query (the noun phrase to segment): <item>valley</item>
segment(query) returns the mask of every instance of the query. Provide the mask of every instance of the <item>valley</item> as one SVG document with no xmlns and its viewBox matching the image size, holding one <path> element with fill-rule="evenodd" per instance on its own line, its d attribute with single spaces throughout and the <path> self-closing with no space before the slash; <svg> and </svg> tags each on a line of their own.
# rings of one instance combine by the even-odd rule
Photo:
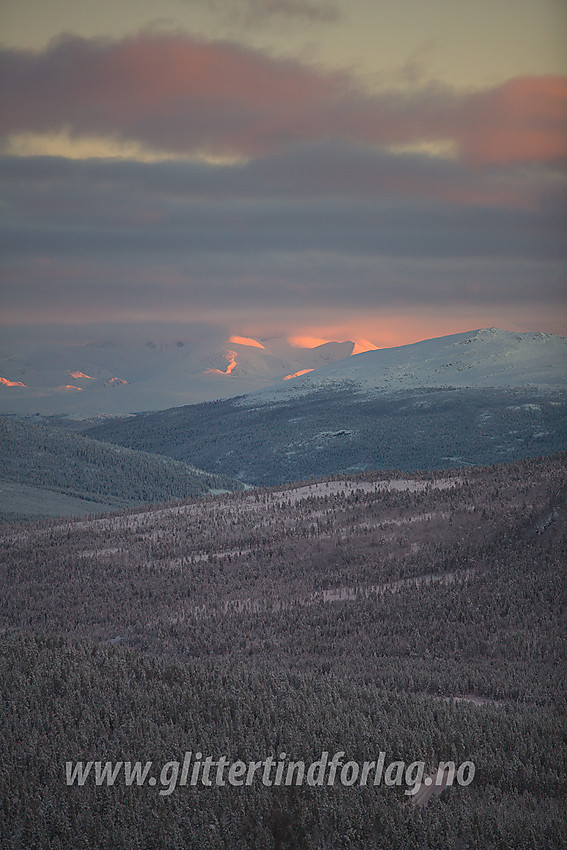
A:
<svg viewBox="0 0 567 850">
<path fill-rule="evenodd" d="M 2 523 L 0 527 L 0 733 L 9 746 L 0 767 L 0 843 L 10 849 L 80 850 L 190 847 L 194 850 L 342 850 L 562 848 L 567 828 L 564 812 L 567 697 L 564 668 L 567 397 L 564 338 L 487 329 L 389 350 L 370 350 L 340 358 L 341 348 L 311 353 L 336 357 L 325 365 L 294 361 L 286 380 L 237 396 L 132 416 L 4 416 L 0 421 Z M 391 762 L 422 762 L 429 777 L 443 761 L 474 764 L 474 781 L 431 793 L 426 781 L 411 799 L 400 784 L 300 784 L 184 785 L 162 794 L 157 784 L 65 783 L 65 765 L 83 762 L 168 765 L 190 752 L 258 764 L 285 756 L 307 765 L 328 752 L 360 765 L 385 753 Z M 214 365 L 205 380 L 233 381 L 245 359 L 240 352 L 224 370 Z M 264 343 L 241 338 L 233 343 L 266 357 Z M 130 384 L 111 384 L 99 392 L 128 393 Z"/>
</svg>

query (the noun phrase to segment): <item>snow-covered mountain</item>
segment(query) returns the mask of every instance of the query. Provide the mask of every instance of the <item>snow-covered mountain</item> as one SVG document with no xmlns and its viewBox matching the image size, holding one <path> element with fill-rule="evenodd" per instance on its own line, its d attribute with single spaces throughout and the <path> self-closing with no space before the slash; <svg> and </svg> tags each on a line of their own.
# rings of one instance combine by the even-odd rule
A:
<svg viewBox="0 0 567 850">
<path fill-rule="evenodd" d="M 0 412 L 20 414 L 32 413 L 70 415 L 82 418 L 104 415 L 119 415 L 231 397 L 252 391 L 332 363 L 373 344 L 362 341 L 329 342 L 311 347 L 295 344 L 283 338 L 257 340 L 240 336 L 233 336 L 226 340 L 199 341 L 179 339 L 155 339 L 139 341 L 113 339 L 76 345 L 15 345 L 0 354 Z"/>
<path fill-rule="evenodd" d="M 221 472 L 243 481 L 267 485 L 337 473 L 367 469 L 430 469 L 481 464 L 552 454 L 564 448 L 567 431 L 567 338 L 543 333 L 515 333 L 492 328 L 430 340 L 398 348 L 361 353 L 247 395 L 207 405 L 192 405 L 106 423 L 86 432 L 92 437 L 181 459 L 212 472 Z"/>
<path fill-rule="evenodd" d="M 355 355 L 279 385 L 254 393 L 242 400 L 243 406 L 265 402 L 279 401 L 333 387 L 346 386 L 366 395 L 385 391 L 392 392 L 423 387 L 494 388 L 567 388 L 567 338 L 549 333 L 519 333 L 493 328 L 441 337 L 399 347 L 369 351 Z"/>
<path fill-rule="evenodd" d="M 238 336 L 207 342 L 179 339 L 134 341 L 115 339 L 68 346 L 15 346 L 0 354 L 0 413 L 70 415 L 81 418 L 156 410 L 244 395 L 243 406 L 300 396 L 324 388 L 345 385 L 365 393 L 402 390 L 417 387 L 516 387 L 520 386 L 563 387 L 567 384 L 567 339 L 556 335 L 543 333 L 516 333 L 493 328 L 438 338 L 396 348 L 369 350 L 376 347 L 364 340 L 327 342 L 311 347 L 299 340 L 291 341 L 285 338 L 255 339 Z"/>
</svg>

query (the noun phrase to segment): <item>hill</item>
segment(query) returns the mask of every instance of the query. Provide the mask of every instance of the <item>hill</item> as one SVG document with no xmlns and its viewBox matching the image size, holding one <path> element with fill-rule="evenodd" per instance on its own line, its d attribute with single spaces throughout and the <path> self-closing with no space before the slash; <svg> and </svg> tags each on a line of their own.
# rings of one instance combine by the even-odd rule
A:
<svg viewBox="0 0 567 850">
<path fill-rule="evenodd" d="M 211 472 L 219 472 L 255 484 L 270 485 L 316 476 L 374 468 L 412 470 L 483 464 L 551 454 L 564 448 L 567 431 L 567 339 L 549 334 L 518 334 L 490 329 L 441 338 L 398 348 L 361 353 L 286 382 L 233 399 L 178 408 L 97 425 L 86 431 L 91 437 L 187 461 Z"/>
<path fill-rule="evenodd" d="M 92 513 L 171 499 L 202 496 L 213 491 L 239 489 L 243 485 L 226 477 L 211 475 L 181 462 L 99 442 L 82 436 L 6 417 L 0 417 L 0 516 L 6 519 Z"/>
<path fill-rule="evenodd" d="M 398 850 L 402 848 L 562 848 L 565 834 L 565 680 L 561 670 L 563 627 L 562 592 L 566 515 L 567 468 L 564 454 L 550 459 L 408 477 L 371 473 L 277 489 L 220 495 L 207 500 L 88 520 L 38 522 L 23 528 L 5 527 L 0 534 L 1 693 L 9 695 L 0 717 L 5 753 L 0 769 L 2 847 L 137 847 L 233 850 Z M 475 765 L 473 783 L 448 789 L 423 810 L 411 803 L 408 780 L 349 785 L 347 772 L 333 784 L 265 784 L 258 774 L 238 787 L 198 781 L 182 785 L 180 767 L 186 752 L 213 760 L 312 764 L 325 753 L 358 765 L 385 753 L 386 763 L 422 761 L 428 770 L 446 760 Z M 114 781 L 65 784 L 65 764 L 95 760 L 147 764 L 154 782 L 126 785 L 120 769 Z"/>
<path fill-rule="evenodd" d="M 277 388 L 273 387 L 248 395 L 261 403 L 312 392 L 317 389 L 346 385 L 366 393 L 386 391 L 393 392 L 417 388 L 501 388 L 506 389 L 522 387 L 560 389 L 567 389 L 567 338 L 549 333 L 517 333 L 495 328 L 489 328 L 422 341 L 414 344 L 365 352 L 318 369 Z"/>
</svg>

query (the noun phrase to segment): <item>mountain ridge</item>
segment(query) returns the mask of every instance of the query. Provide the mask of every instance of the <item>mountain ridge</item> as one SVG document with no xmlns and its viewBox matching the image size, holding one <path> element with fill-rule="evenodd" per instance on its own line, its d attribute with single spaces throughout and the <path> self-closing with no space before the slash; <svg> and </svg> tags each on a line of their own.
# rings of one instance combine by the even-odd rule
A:
<svg viewBox="0 0 567 850">
<path fill-rule="evenodd" d="M 274 386 L 247 394 L 247 399 L 267 400 L 271 397 L 278 398 L 295 393 L 310 392 L 331 383 L 350 381 L 366 391 L 379 390 L 397 391 L 419 387 L 501 387 L 510 388 L 524 386 L 546 388 L 567 388 L 567 338 L 555 334 L 539 332 L 518 333 L 495 328 L 489 328 L 434 338 L 398 347 L 374 350 L 354 355 L 347 360 L 321 367 L 313 373 L 291 380 L 285 389 Z M 480 354 L 481 363 L 475 362 L 474 353 Z"/>
<path fill-rule="evenodd" d="M 108 338 L 75 345 L 5 345 L 0 355 L 0 413 L 23 415 L 66 415 L 78 419 L 87 419 L 107 415 L 123 415 L 236 396 L 351 355 L 359 343 L 330 341 L 308 347 L 280 337 L 260 341 L 245 337 L 215 338 L 204 340 L 169 336 L 165 338 L 135 339 Z"/>
<path fill-rule="evenodd" d="M 564 448 L 567 431 L 567 391 L 565 387 L 567 340 L 553 335 L 522 334 L 488 329 L 415 344 L 411 346 L 367 352 L 271 387 L 231 399 L 183 407 L 105 423 L 86 430 L 91 437 L 188 461 L 203 469 L 224 474 L 252 484 L 273 485 L 306 478 L 367 469 L 401 469 L 405 471 L 485 464 L 554 454 Z M 375 377 L 392 376 L 392 369 L 397 369 L 397 380 L 378 382 Z M 471 386 L 453 386 L 462 374 Z M 388 361 L 382 371 L 376 369 L 376 361 Z M 427 383 L 437 374 L 438 387 Z M 548 383 L 536 380 L 543 373 Z M 459 365 L 468 365 L 472 368 L 459 370 Z"/>
</svg>

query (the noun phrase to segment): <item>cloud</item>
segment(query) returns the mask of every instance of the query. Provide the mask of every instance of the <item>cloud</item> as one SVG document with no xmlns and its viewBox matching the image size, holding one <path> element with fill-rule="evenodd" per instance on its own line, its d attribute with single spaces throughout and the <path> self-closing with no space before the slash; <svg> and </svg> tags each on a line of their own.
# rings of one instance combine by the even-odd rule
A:
<svg viewBox="0 0 567 850">
<path fill-rule="evenodd" d="M 247 255 L 228 254 L 168 256 L 131 254 L 127 261 L 109 254 L 95 261 L 92 256 L 28 258 L 5 270 L 4 279 L 8 284 L 2 298 L 2 322 L 71 323 L 103 322 L 114 323 L 212 323 L 262 339 L 275 324 L 289 333 L 306 325 L 345 324 L 351 316 L 371 317 L 395 312 L 413 317 L 429 313 L 439 317 L 451 310 L 454 316 L 475 311 L 507 317 L 506 326 L 521 314 L 536 331 L 538 313 L 548 317 L 539 330 L 565 319 L 564 298 L 564 268 L 546 259 L 537 263 L 499 258 L 412 258 L 306 252 L 291 256 L 276 252 Z M 358 334 L 376 341 L 368 329 Z"/>
<path fill-rule="evenodd" d="M 347 72 L 332 73 L 228 43 L 206 43 L 181 35 L 143 33 L 120 41 L 66 37 L 38 52 L 1 50 L 4 99 L 2 126 L 4 135 L 54 133 L 85 139 L 109 139 L 116 151 L 126 142 L 134 149 L 133 160 L 3 156 L 5 225 L 2 235 L 5 289 L 1 299 L 4 321 L 68 322 L 186 322 L 224 327 L 230 333 L 258 339 L 270 324 L 287 329 L 338 325 L 349 316 L 440 315 L 451 309 L 476 317 L 469 326 L 518 322 L 542 309 L 551 328 L 564 302 L 565 198 L 560 166 L 565 157 L 566 79 L 558 77 L 526 77 L 484 90 L 466 93 L 430 86 L 368 92 Z M 150 161 L 154 151 L 163 152 L 164 161 Z M 134 151 L 144 149 L 149 159 L 141 162 Z M 374 339 L 368 328 L 357 335 Z"/>
<path fill-rule="evenodd" d="M 530 259 L 565 259 L 567 248 L 561 229 L 562 219 L 557 214 L 520 210 L 454 207 L 450 205 L 421 206 L 417 203 L 392 208 L 355 201 L 267 202 L 247 205 L 235 201 L 211 208 L 198 203 L 169 207 L 165 204 L 145 220 L 132 199 L 127 217 L 121 219 L 120 208 L 114 218 L 83 210 L 83 220 L 71 221 L 71 215 L 59 216 L 59 227 L 55 219 L 59 211 L 55 204 L 51 220 L 45 203 L 45 220 L 33 222 L 14 222 L 6 227 L 0 243 L 5 256 L 29 255 L 55 257 L 59 255 L 96 257 L 101 255 L 208 254 L 215 252 L 244 256 L 259 252 L 285 252 L 290 254 L 313 251 L 379 256 L 436 257 L 512 257 Z"/>
<path fill-rule="evenodd" d="M 544 162 L 565 161 L 567 157 L 567 78 L 556 76 L 542 77 L 528 77 L 511 80 L 493 89 L 471 95 L 446 120 L 452 137 L 458 142 L 463 153 L 476 162 L 498 164 L 513 162 Z"/>
<path fill-rule="evenodd" d="M 306 2 L 306 0 L 184 0 L 186 5 L 204 5 L 210 10 L 220 15 L 232 23 L 247 25 L 260 24 L 273 18 L 297 20 L 314 23 L 328 23 L 335 22 L 341 17 L 338 8 L 333 4 L 326 2 Z"/>
<path fill-rule="evenodd" d="M 520 77 L 493 88 L 460 94 L 445 87 L 430 85 L 415 89 L 368 92 L 347 72 L 329 72 L 289 60 L 274 59 L 263 53 L 227 42 L 206 43 L 186 36 L 144 32 L 121 41 L 65 36 L 39 52 L 5 49 L 0 52 L 0 64 L 5 96 L 1 127 L 4 134 L 56 132 L 66 128 L 71 135 L 97 135 L 137 142 L 165 152 L 183 155 L 204 153 L 252 158 L 286 150 L 299 143 L 331 140 L 381 147 L 422 143 L 453 143 L 460 157 L 477 166 L 511 163 L 555 163 L 567 160 L 566 122 L 567 106 L 567 77 Z"/>
<path fill-rule="evenodd" d="M 71 256 L 203 254 L 250 256 L 254 252 L 295 254 L 311 251 L 365 255 L 423 257 L 477 256 L 561 259 L 566 254 L 563 188 L 552 175 L 513 166 L 494 168 L 485 173 L 472 172 L 463 163 L 416 156 L 387 154 L 366 148 L 333 144 L 320 144 L 301 147 L 250 162 L 219 167 L 204 163 L 166 162 L 150 163 L 91 160 L 82 162 L 55 158 L 3 158 L 3 196 L 9 220 L 2 237 L 6 256 Z"/>
<path fill-rule="evenodd" d="M 322 212 L 330 201 L 345 206 L 355 203 L 379 207 L 436 203 L 461 207 L 496 208 L 561 214 L 565 189 L 555 170 L 515 165 L 472 170 L 465 162 L 414 154 L 397 154 L 355 145 L 325 142 L 298 146 L 248 162 L 217 165 L 205 162 L 167 161 L 153 162 L 98 160 L 72 160 L 56 157 L 1 157 L 4 196 L 14 222 L 25 219 L 29 224 L 48 219 L 51 227 L 66 224 L 92 226 L 100 224 L 124 227 L 173 223 L 191 209 L 201 210 L 205 218 L 215 213 L 214 202 L 221 201 L 227 210 L 231 204 L 240 204 L 244 217 L 261 203 L 270 205 L 321 203 Z"/>
<path fill-rule="evenodd" d="M 321 145 L 289 151 L 243 165 L 216 167 L 203 163 L 74 161 L 51 158 L 5 158 L 3 195 L 8 222 L 2 235 L 4 292 L 0 295 L 4 322 L 203 322 L 224 325 L 231 334 L 261 338 L 275 322 L 287 331 L 304 325 L 338 324 L 353 316 L 370 324 L 370 317 L 396 312 L 415 316 L 459 310 L 478 317 L 468 327 L 509 323 L 520 314 L 544 329 L 559 321 L 564 301 L 565 220 L 554 187 L 541 187 L 522 168 L 497 169 L 478 177 L 476 190 L 482 195 L 494 181 L 496 200 L 491 206 L 474 201 L 475 179 L 461 163 L 380 154 L 364 149 Z M 538 308 L 547 318 L 536 322 Z M 518 202 L 531 193 L 529 204 Z M 374 338 L 367 330 L 357 335 Z"/>
</svg>

